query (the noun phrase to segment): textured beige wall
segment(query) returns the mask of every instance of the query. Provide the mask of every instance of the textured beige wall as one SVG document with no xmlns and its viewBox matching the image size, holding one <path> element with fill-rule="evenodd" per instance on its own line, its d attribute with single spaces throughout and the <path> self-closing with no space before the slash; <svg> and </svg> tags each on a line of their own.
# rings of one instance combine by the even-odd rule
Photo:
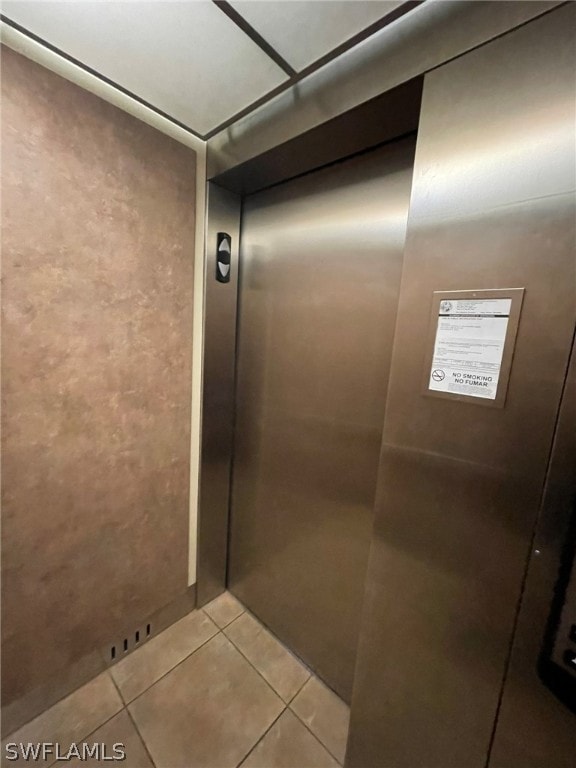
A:
<svg viewBox="0 0 576 768">
<path fill-rule="evenodd" d="M 195 176 L 195 153 L 91 94 L 9 50 L 2 49 L 2 71 L 3 435 L 2 624 L 3 700 L 6 704 L 62 673 L 81 658 L 174 598 L 186 589 L 188 564 L 188 516 Z"/>
</svg>

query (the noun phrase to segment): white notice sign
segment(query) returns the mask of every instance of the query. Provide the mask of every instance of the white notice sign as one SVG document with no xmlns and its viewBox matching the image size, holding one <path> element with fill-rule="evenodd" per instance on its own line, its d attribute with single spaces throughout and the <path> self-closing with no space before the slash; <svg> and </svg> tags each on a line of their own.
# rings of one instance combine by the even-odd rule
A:
<svg viewBox="0 0 576 768">
<path fill-rule="evenodd" d="M 488 299 L 444 299 L 440 303 L 432 366 L 429 383 L 430 390 L 495 400 L 512 301 L 508 298 Z"/>
</svg>

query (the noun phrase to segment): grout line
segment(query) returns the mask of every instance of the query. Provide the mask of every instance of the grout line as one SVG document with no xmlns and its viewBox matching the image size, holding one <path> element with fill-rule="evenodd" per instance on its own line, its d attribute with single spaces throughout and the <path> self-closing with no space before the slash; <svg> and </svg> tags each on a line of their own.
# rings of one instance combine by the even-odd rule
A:
<svg viewBox="0 0 576 768">
<path fill-rule="evenodd" d="M 81 686 L 63 697 L 31 719 L 1 738 L 2 743 L 8 742 L 16 733 L 27 726 L 35 720 L 45 715 L 54 707 L 93 681 L 99 676 L 108 672 L 108 669 L 103 669 Z M 81 741 L 90 736 L 97 730 L 108 722 L 124 709 L 124 699 L 120 696 L 122 707 L 113 714 L 108 717 L 87 734 L 79 739 Z M 47 764 L 47 768 L 50 768 L 58 762 L 57 758 L 51 763 Z"/>
<path fill-rule="evenodd" d="M 126 709 L 123 707 L 112 715 L 108 717 L 93 730 L 89 733 L 82 737 L 77 739 L 73 742 L 70 742 L 70 744 L 74 743 L 76 744 L 85 742 L 92 736 L 100 729 Z M 47 764 L 47 768 L 51 768 L 61 762 L 61 758 L 57 758 L 51 763 Z"/>
<path fill-rule="evenodd" d="M 311 729 L 301 718 L 291 705 L 299 694 L 311 679 L 314 678 L 324 685 L 323 681 L 312 671 L 293 653 L 287 649 L 291 656 L 304 667 L 309 674 L 308 678 L 304 682 L 287 703 L 263 675 L 254 665 L 251 661 L 228 635 L 222 630 L 221 630 L 224 635 L 257 673 L 267 684 L 281 700 L 285 706 L 283 711 L 288 708 L 306 728 L 311 734 L 329 753 L 336 761 L 340 766 L 341 764 L 339 759 L 331 750 Z M 272 632 L 245 608 L 243 611 L 253 618 L 283 648 L 285 647 Z M 339 696 L 327 686 L 324 686 L 335 696 L 347 706 Z M 243 613 L 227 625 L 227 628 L 243 615 Z M 246 754 L 244 761 L 248 756 Z"/>
<path fill-rule="evenodd" d="M 238 765 L 237 768 L 241 768 L 244 763 L 256 748 L 282 716 L 288 711 L 303 725 L 313 738 L 336 762 L 342 768 L 342 764 L 340 761 L 309 727 L 297 715 L 290 706 L 285 706 L 278 716 L 274 720 Z"/>
<path fill-rule="evenodd" d="M 271 628 L 265 624 L 247 609 L 246 612 L 251 616 L 269 632 L 287 652 L 309 672 L 309 679 L 312 678 L 316 679 L 320 684 L 330 692 L 350 710 L 350 706 L 330 684 L 318 674 L 314 668 L 310 666 L 301 658 L 288 646 L 283 643 L 276 635 Z"/>
<path fill-rule="evenodd" d="M 199 645 L 199 646 L 189 653 L 176 664 L 151 683 L 148 687 L 139 693 L 139 694 L 129 701 L 126 701 L 123 696 L 121 700 L 125 701 L 125 706 L 127 707 L 133 703 L 148 691 L 161 680 L 163 679 L 179 666 L 212 640 L 219 634 L 222 632 L 219 630 L 212 635 Z"/>
<path fill-rule="evenodd" d="M 94 729 L 84 736 L 76 740 L 74 743 L 84 742 L 97 731 L 125 710 L 125 708 L 123 705 L 119 710 L 107 718 L 103 721 Z M 57 757 L 53 762 L 48 764 L 46 768 L 50 768 L 60 762 Z M 51 707 L 44 711 L 46 712 L 50 711 Z M 123 702 L 122 696 L 119 701 Z M 114 685 L 117 691 L 117 688 L 114 683 Z"/>
<path fill-rule="evenodd" d="M 289 647 L 281 641 L 272 629 L 255 614 L 246 608 L 245 612 L 251 617 L 265 630 L 274 638 L 289 655 L 299 663 L 308 671 L 310 676 L 318 677 L 312 668 L 297 654 Z"/>
<path fill-rule="evenodd" d="M 87 656 L 97 655 L 102 666 L 92 673 L 90 677 L 81 678 L 82 682 L 74 683 L 75 687 L 70 690 L 66 690 L 42 709 L 1 737 L 2 742 L 46 713 L 58 704 L 82 689 L 104 673 L 110 673 L 113 679 L 111 671 L 127 658 L 132 656 L 159 636 L 192 613 L 200 610 L 196 606 L 163 628 L 157 634 L 153 632 L 150 637 L 143 637 L 135 647 L 130 648 L 114 660 L 110 660 L 108 653 L 104 653 L 104 648 L 108 648 L 112 645 L 118 644 L 117 639 L 109 639 L 107 643 L 101 645 Z M 150 614 L 139 622 L 141 626 L 149 620 L 154 621 L 154 616 L 168 607 L 171 603 L 167 603 L 156 612 Z M 124 699 L 121 695 L 122 702 L 125 703 Z"/>
<path fill-rule="evenodd" d="M 149 751 L 146 743 L 140 731 L 134 718 L 126 705 L 125 705 L 121 711 L 125 711 L 129 719 L 132 723 L 141 742 L 151 762 L 152 766 L 157 767 Z M 124 697 L 123 697 L 119 687 L 116 682 L 112 675 L 110 674 L 113 683 L 122 701 L 124 701 Z"/>
<path fill-rule="evenodd" d="M 110 679 L 119 696 L 123 706 L 86 735 L 78 741 L 84 741 L 122 712 L 126 712 L 152 764 L 156 768 L 156 765 L 150 753 L 145 740 L 129 707 L 154 686 L 199 650 L 220 634 L 232 645 L 248 663 L 282 704 L 282 709 L 238 764 L 236 768 L 241 768 L 242 763 L 246 760 L 268 733 L 283 714 L 289 710 L 308 731 L 312 736 L 336 761 L 341 766 L 340 761 L 327 745 L 314 733 L 308 725 L 291 706 L 296 698 L 312 678 L 320 679 L 298 657 L 282 644 L 275 635 L 241 604 L 243 611 L 221 629 L 203 608 L 194 609 L 202 612 L 214 625 L 217 631 L 162 675 L 151 683 L 140 693 L 130 701 L 126 700 L 110 669 L 104 670 Z M 308 677 L 287 702 L 285 700 L 230 637 L 223 631 L 246 614 L 250 616 L 298 663 L 308 672 Z M 47 768 L 53 768 L 57 761 L 47 764 Z M 160 637 L 167 628 L 155 637 Z M 335 693 L 331 691 L 337 698 L 341 700 Z M 50 708 L 44 711 L 49 712 Z"/>
<path fill-rule="evenodd" d="M 126 711 L 129 718 L 132 723 L 150 761 L 152 765 L 156 768 L 156 764 L 149 750 L 143 735 L 139 728 L 136 720 L 128 708 L 129 707 L 125 707 L 125 711 Z"/>
<path fill-rule="evenodd" d="M 313 732 L 309 726 L 298 714 L 291 706 L 286 707 L 291 711 L 304 726 L 329 753 L 336 761 L 340 765 L 342 765 L 339 758 L 335 755 L 327 744 L 321 740 L 319 736 Z M 347 734 L 347 740 L 348 738 L 348 732 Z"/>
<path fill-rule="evenodd" d="M 44 715 L 56 706 L 94 680 L 100 675 L 105 673 L 108 669 L 104 668 L 73 690 L 59 698 L 32 717 L 24 722 L 20 725 L 1 737 L 2 743 L 6 742 L 22 729 L 28 726 L 33 722 Z"/>
<path fill-rule="evenodd" d="M 316 676 L 308 666 L 297 656 L 278 640 L 275 634 L 266 627 L 252 614 L 245 608 L 244 613 L 253 618 L 259 624 L 262 629 L 266 632 L 277 642 L 279 646 L 289 654 L 294 661 L 305 669 L 308 674 L 308 676 L 292 697 L 286 701 L 281 695 L 264 676 L 264 675 L 252 662 L 240 647 L 222 630 L 225 636 L 245 659 L 255 672 L 257 672 L 260 676 L 283 702 L 286 707 L 289 707 L 296 697 L 311 678 Z M 228 628 L 241 617 L 239 616 L 227 625 Z"/>
<path fill-rule="evenodd" d="M 268 686 L 281 700 L 286 708 L 289 704 L 302 689 L 303 686 L 307 683 L 310 678 L 311 673 L 309 671 L 307 667 L 303 667 L 310 673 L 308 677 L 294 695 L 287 702 L 281 695 L 272 685 L 264 675 L 253 663 L 250 659 L 235 642 L 235 641 L 222 630 L 224 635 L 238 652 L 242 655 L 258 675 L 265 681 Z M 277 643 L 283 648 L 284 648 L 278 639 L 271 633 L 264 626 L 258 622 L 263 629 L 268 632 Z M 235 622 L 231 622 L 227 627 L 231 626 Z M 245 613 L 249 613 L 246 610 Z"/>
<path fill-rule="evenodd" d="M 282 703 L 284 708 L 286 708 L 287 704 L 280 694 L 274 688 L 271 684 L 264 676 L 254 665 L 250 660 L 238 646 L 234 642 L 227 634 L 223 632 L 224 637 L 228 640 L 235 650 L 237 650 L 243 658 L 247 661 L 250 666 L 260 677 L 266 684 L 275 695 Z"/>
<path fill-rule="evenodd" d="M 306 685 L 312 678 L 313 677 L 317 677 L 311 672 L 309 672 L 309 676 L 308 677 L 291 698 L 287 704 L 288 708 L 290 706 L 297 696 L 301 693 L 303 689 Z"/>
<path fill-rule="evenodd" d="M 222 627 L 219 626 L 216 621 L 212 618 L 208 612 L 204 610 L 204 606 L 203 608 L 197 609 L 202 611 L 218 628 L 221 631 L 228 627 L 238 619 L 245 613 L 248 611 L 243 607 L 242 613 L 236 616 L 226 624 Z"/>
<path fill-rule="evenodd" d="M 287 707 L 285 705 L 282 710 L 266 729 L 261 736 L 256 742 L 244 756 L 241 761 L 237 764 L 237 768 L 240 768 L 268 733 L 277 722 L 283 714 L 287 711 Z"/>
<path fill-rule="evenodd" d="M 198 609 L 203 612 L 214 624 L 217 627 L 218 631 L 202 644 L 157 680 L 152 683 L 148 688 L 128 703 L 132 704 L 141 696 L 149 690 L 164 677 L 175 669 L 198 650 L 220 634 L 236 649 L 255 671 L 264 681 L 268 687 L 276 696 L 282 704 L 282 708 L 277 716 L 249 751 L 244 756 L 238 764 L 238 768 L 247 758 L 281 716 L 288 708 L 287 704 L 278 693 L 254 666 L 226 634 L 202 608 Z M 154 767 L 156 766 L 148 749 L 144 738 L 140 732 L 135 719 L 130 711 L 127 703 L 124 708 L 127 712 L 137 732 Z M 245 608 L 242 613 L 226 625 L 226 628 L 230 626 L 246 612 Z M 124 699 L 114 680 L 113 681 L 115 686 L 120 694 L 122 702 Z M 310 679 L 309 677 L 303 685 Z"/>
<path fill-rule="evenodd" d="M 290 712 L 306 729 L 318 743 L 322 748 L 326 750 L 331 757 L 333 757 L 337 764 L 342 768 L 343 764 L 331 751 L 321 740 L 317 734 L 313 732 L 310 728 L 297 714 L 292 708 L 291 706 L 286 707 Z"/>
<path fill-rule="evenodd" d="M 126 707 L 126 704 L 124 700 L 124 698 L 116 681 L 110 672 L 108 672 L 110 678 L 123 704 L 123 709 L 127 708 Z"/>
</svg>

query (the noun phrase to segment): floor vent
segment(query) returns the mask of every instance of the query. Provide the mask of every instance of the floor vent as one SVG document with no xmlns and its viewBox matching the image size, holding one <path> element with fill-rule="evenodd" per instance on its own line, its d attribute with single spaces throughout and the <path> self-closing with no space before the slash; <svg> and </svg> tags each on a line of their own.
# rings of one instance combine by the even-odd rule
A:
<svg viewBox="0 0 576 768">
<path fill-rule="evenodd" d="M 152 623 L 147 623 L 144 628 L 138 629 L 128 635 L 118 642 L 109 646 L 108 661 L 111 664 L 117 661 L 123 656 L 141 645 L 150 638 L 152 630 Z"/>
</svg>

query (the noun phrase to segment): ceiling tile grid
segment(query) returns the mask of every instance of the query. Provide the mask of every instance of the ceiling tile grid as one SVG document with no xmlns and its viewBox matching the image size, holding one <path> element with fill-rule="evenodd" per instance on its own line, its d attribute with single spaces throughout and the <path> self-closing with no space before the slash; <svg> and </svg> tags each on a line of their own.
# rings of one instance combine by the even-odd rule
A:
<svg viewBox="0 0 576 768">
<path fill-rule="evenodd" d="M 399 7 L 403 3 L 396 1 L 360 0 L 230 0 L 230 4 L 242 15 L 291 66 L 300 71 Z"/>
<path fill-rule="evenodd" d="M 403 2 L 372 0 L 234 0 L 228 3 L 205 0 L 3 0 L 2 11 L 4 20 L 17 26 L 25 34 L 30 34 L 103 77 L 203 138 L 279 88 L 290 84 L 290 68 L 298 72 L 314 63 L 399 7 Z"/>
</svg>

